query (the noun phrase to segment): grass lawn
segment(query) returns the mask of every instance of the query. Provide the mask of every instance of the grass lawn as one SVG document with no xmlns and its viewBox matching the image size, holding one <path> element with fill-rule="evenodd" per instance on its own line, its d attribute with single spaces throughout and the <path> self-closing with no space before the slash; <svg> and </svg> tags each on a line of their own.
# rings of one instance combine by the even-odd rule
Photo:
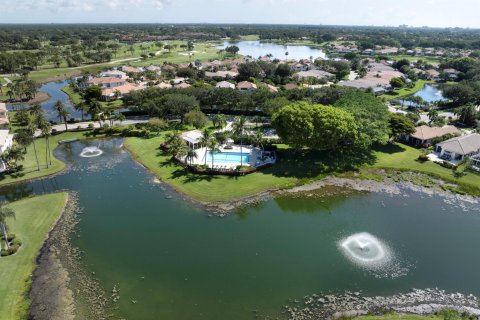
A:
<svg viewBox="0 0 480 320">
<path fill-rule="evenodd" d="M 434 81 L 420 79 L 415 82 L 415 86 L 412 88 L 404 88 L 392 91 L 394 92 L 382 95 L 381 97 L 390 100 L 406 96 L 412 95 L 421 90 L 427 84 L 434 83 Z"/>
<path fill-rule="evenodd" d="M 72 102 L 77 105 L 78 104 L 80 104 L 84 102 L 84 100 L 80 94 L 76 92 L 74 92 L 73 88 L 69 86 L 67 86 L 61 89 L 61 90 L 67 94 Z M 122 100 L 118 99 L 110 102 L 99 101 L 103 108 L 104 107 L 110 107 L 119 108 L 123 106 L 123 104 Z"/>
<path fill-rule="evenodd" d="M 248 196 L 272 189 L 285 188 L 320 179 L 329 173 L 329 166 L 324 164 L 326 157 L 319 152 L 313 151 L 306 151 L 301 155 L 296 155 L 284 145 L 279 145 L 278 156 L 279 160 L 276 165 L 246 176 L 236 177 L 200 175 L 190 173 L 171 161 L 171 156 L 164 154 L 158 147 L 163 142 L 165 132 L 161 136 L 149 139 L 137 138 L 127 138 L 124 145 L 132 154 L 134 158 L 140 162 L 159 178 L 172 186 L 177 190 L 197 200 L 207 202 L 223 202 Z"/>
<path fill-rule="evenodd" d="M 370 168 L 378 168 L 391 169 L 424 173 L 449 182 L 457 184 L 462 188 L 460 189 L 475 195 L 480 195 L 480 175 L 469 172 L 464 176 L 458 179 L 453 176 L 452 171 L 430 161 L 426 162 L 420 162 L 416 160 L 421 153 L 421 150 L 402 144 L 392 144 L 379 148 L 375 151 L 376 161 Z"/>
<path fill-rule="evenodd" d="M 172 186 L 178 191 L 197 200 L 205 202 L 224 202 L 252 195 L 264 191 L 281 188 L 286 188 L 315 181 L 331 174 L 349 174 L 343 169 L 340 159 L 335 158 L 324 152 L 309 150 L 305 150 L 300 154 L 296 154 L 285 145 L 279 145 L 277 165 L 246 176 L 236 177 L 201 175 L 193 174 L 188 172 L 180 166 L 171 161 L 171 156 L 164 153 L 158 147 L 163 142 L 165 132 L 162 135 L 151 139 L 137 138 L 127 138 L 125 142 L 126 149 L 130 150 L 136 160 L 140 162 L 159 178 Z M 458 179 L 453 176 L 452 171 L 432 162 L 421 163 L 416 160 L 422 151 L 402 144 L 395 144 L 379 148 L 370 156 L 346 161 L 350 163 L 355 162 L 365 178 L 375 177 L 380 178 L 375 172 L 379 169 L 389 169 L 419 172 L 460 185 L 460 192 L 467 192 L 474 195 L 480 195 L 480 176 L 470 172 Z"/>
<path fill-rule="evenodd" d="M 31 281 L 31 275 L 35 267 L 35 259 L 39 252 L 48 233 L 52 228 L 55 222 L 60 216 L 67 199 L 67 193 L 57 193 L 30 198 L 10 203 L 8 206 L 16 211 L 16 220 L 10 220 L 8 223 L 11 232 L 17 235 L 23 244 L 18 252 L 12 256 L 0 258 L 0 319 L 7 320 L 26 319 L 29 305 L 27 295 Z"/>
<path fill-rule="evenodd" d="M 40 138 L 36 140 L 36 148 L 41 170 L 38 172 L 35 157 L 33 145 L 30 145 L 27 149 L 27 154 L 25 155 L 25 159 L 21 164 L 23 165 L 23 169 L 19 172 L 10 175 L 0 174 L 0 186 L 25 180 L 34 179 L 54 174 L 59 172 L 65 168 L 65 164 L 61 161 L 52 156 L 52 165 L 46 168 L 45 157 L 45 138 Z M 59 141 L 69 139 L 80 139 L 85 138 L 85 132 L 68 132 L 50 137 L 50 147 L 52 151 L 57 147 Z"/>
</svg>

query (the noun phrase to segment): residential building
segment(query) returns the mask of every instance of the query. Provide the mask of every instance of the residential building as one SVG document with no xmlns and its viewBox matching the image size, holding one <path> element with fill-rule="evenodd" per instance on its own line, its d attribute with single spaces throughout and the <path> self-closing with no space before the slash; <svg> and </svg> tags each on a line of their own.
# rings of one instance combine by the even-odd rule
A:
<svg viewBox="0 0 480 320">
<path fill-rule="evenodd" d="M 300 81 L 302 79 L 315 78 L 319 80 L 324 79 L 328 79 L 333 77 L 335 76 L 331 73 L 321 70 L 310 70 L 306 71 L 301 71 L 294 74 L 293 77 L 297 77 Z"/>
<path fill-rule="evenodd" d="M 449 160 L 460 161 L 464 159 L 465 157 L 474 155 L 480 152 L 480 134 L 475 133 L 467 135 L 450 139 L 443 142 L 439 143 L 435 146 L 435 151 L 439 154 L 441 159 Z"/>
<path fill-rule="evenodd" d="M 237 89 L 243 92 L 249 92 L 253 91 L 257 89 L 257 85 L 251 82 L 247 81 L 242 81 L 237 84 Z"/>
<path fill-rule="evenodd" d="M 8 111 L 5 103 L 1 103 L 0 101 L 0 128 L 5 128 L 8 126 L 9 122 L 8 115 Z"/>
<path fill-rule="evenodd" d="M 218 88 L 224 88 L 231 89 L 235 89 L 235 84 L 234 84 L 230 82 L 224 81 L 220 81 L 222 82 L 218 82 L 215 87 Z"/>
<path fill-rule="evenodd" d="M 430 146 L 432 139 L 442 137 L 446 135 L 453 135 L 460 136 L 461 132 L 454 126 L 450 126 L 450 125 L 442 127 L 432 127 L 425 125 L 423 125 L 416 128 L 416 132 L 410 135 L 404 137 L 404 139 L 409 143 L 416 146 Z"/>
<path fill-rule="evenodd" d="M 127 74 L 125 72 L 118 70 L 108 70 L 99 74 L 100 77 L 109 78 L 117 78 L 125 80 L 129 79 L 128 78 Z"/>
<path fill-rule="evenodd" d="M 89 86 L 95 85 L 100 87 L 104 89 L 113 88 L 122 86 L 126 84 L 126 80 L 114 77 L 109 77 L 107 78 L 94 78 L 90 80 L 87 82 Z"/>
</svg>

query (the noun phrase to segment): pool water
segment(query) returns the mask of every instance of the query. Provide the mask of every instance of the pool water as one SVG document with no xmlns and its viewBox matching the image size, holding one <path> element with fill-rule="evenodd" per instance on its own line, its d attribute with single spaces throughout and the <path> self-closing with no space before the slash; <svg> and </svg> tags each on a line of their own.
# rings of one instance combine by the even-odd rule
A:
<svg viewBox="0 0 480 320">
<path fill-rule="evenodd" d="M 216 163 L 244 163 L 244 164 L 249 162 L 250 155 L 248 153 L 232 152 L 213 152 L 215 153 L 208 152 L 207 155 L 207 162 L 212 162 L 212 156 L 213 158 L 213 162 Z"/>
</svg>

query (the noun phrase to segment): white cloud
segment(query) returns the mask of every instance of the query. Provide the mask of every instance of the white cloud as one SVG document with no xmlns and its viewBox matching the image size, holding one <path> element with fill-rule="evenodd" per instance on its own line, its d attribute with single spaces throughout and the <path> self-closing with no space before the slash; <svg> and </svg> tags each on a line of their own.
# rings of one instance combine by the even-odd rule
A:
<svg viewBox="0 0 480 320">
<path fill-rule="evenodd" d="M 82 11 L 87 12 L 104 7 L 115 10 L 121 10 L 123 11 L 133 7 L 137 8 L 142 7 L 148 8 L 163 9 L 165 5 L 169 3 L 169 0 L 109 0 L 105 1 L 99 0 L 14 0 L 16 1 L 8 0 L 0 0 L 0 10 L 10 12 L 37 10 L 48 10 L 54 12 L 77 11 Z"/>
</svg>

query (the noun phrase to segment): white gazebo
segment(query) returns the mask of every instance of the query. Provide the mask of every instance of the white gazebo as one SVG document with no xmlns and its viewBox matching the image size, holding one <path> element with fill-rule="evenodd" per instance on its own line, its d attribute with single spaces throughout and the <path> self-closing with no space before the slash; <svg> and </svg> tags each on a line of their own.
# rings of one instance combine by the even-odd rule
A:
<svg viewBox="0 0 480 320">
<path fill-rule="evenodd" d="M 203 136 L 202 132 L 199 130 L 190 130 L 192 131 L 188 131 L 181 134 L 182 139 L 186 142 L 191 149 L 195 150 L 200 142 Z"/>
</svg>

